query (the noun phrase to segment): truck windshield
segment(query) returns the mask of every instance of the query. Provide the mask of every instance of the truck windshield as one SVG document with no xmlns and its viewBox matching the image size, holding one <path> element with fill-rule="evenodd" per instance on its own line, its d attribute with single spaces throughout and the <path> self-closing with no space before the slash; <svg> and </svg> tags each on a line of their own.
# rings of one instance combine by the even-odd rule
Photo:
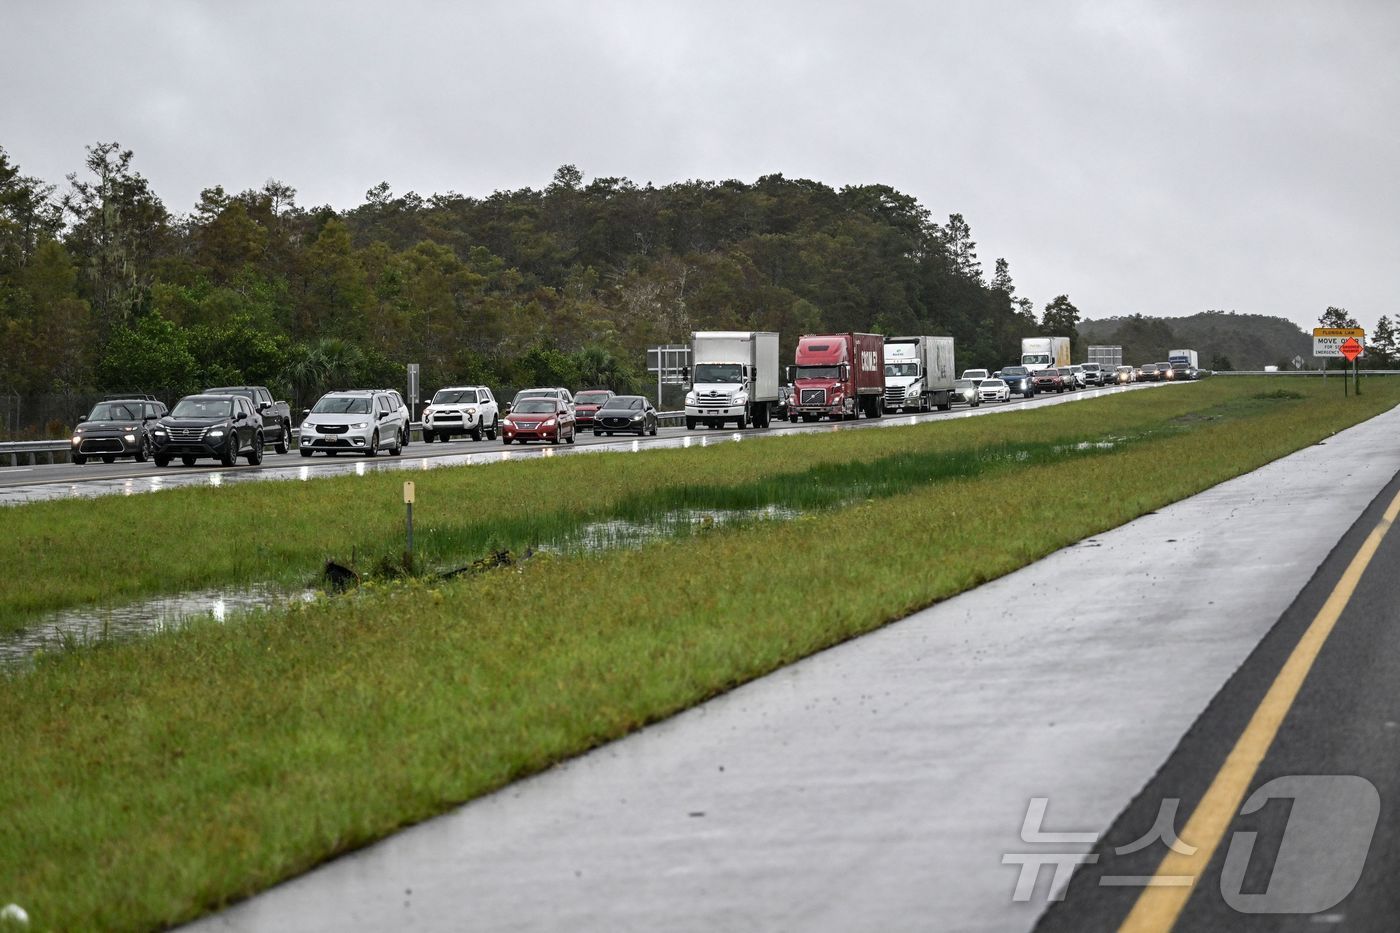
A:
<svg viewBox="0 0 1400 933">
<path fill-rule="evenodd" d="M 695 365 L 693 379 L 695 383 L 739 383 L 743 382 L 741 364 L 721 363 L 703 363 Z"/>
<path fill-rule="evenodd" d="M 1022 364 L 1028 367 L 1048 367 L 1052 362 L 1052 357 L 1048 354 L 1028 354 L 1023 356 L 1022 360 Z"/>
<path fill-rule="evenodd" d="M 795 379 L 839 379 L 839 368 L 836 366 L 796 366 Z"/>
<path fill-rule="evenodd" d="M 919 375 L 917 362 L 903 362 L 901 363 L 885 363 L 885 375 L 888 377 L 911 377 Z"/>
</svg>

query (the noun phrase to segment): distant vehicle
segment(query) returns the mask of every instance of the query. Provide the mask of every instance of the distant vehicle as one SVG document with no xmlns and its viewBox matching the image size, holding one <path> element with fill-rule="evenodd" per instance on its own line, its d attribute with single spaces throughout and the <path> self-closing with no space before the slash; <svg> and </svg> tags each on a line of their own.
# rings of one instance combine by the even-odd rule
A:
<svg viewBox="0 0 1400 933">
<path fill-rule="evenodd" d="M 954 400 L 977 408 L 980 404 L 977 385 L 972 379 L 959 379 L 954 381 Z"/>
<path fill-rule="evenodd" d="M 259 465 L 263 460 L 264 438 L 262 418 L 247 395 L 201 394 L 182 398 L 167 415 L 161 418 L 152 431 L 153 443 L 152 458 L 157 466 L 165 467 L 177 456 L 185 466 L 192 466 L 200 458 L 215 458 L 225 467 L 234 467 L 239 456 L 245 456 L 249 465 Z"/>
<path fill-rule="evenodd" d="M 579 392 L 574 398 L 574 409 L 577 427 L 581 429 L 593 427 L 595 414 L 604 404 L 615 395 L 614 391 L 603 389 L 594 389 Z"/>
<path fill-rule="evenodd" d="M 1179 360 L 1170 362 L 1170 367 L 1172 371 L 1172 379 L 1175 381 L 1189 381 L 1195 378 L 1194 374 L 1196 371 L 1190 367 L 1188 363 L 1183 360 Z"/>
<path fill-rule="evenodd" d="M 153 449 L 153 431 L 157 421 L 167 413 L 167 407 L 161 402 L 144 398 L 109 399 L 97 403 L 82 422 L 76 426 L 72 435 L 70 458 L 72 463 L 82 465 L 90 458 L 100 457 L 105 463 L 112 463 L 119 457 L 133 457 L 136 462 L 145 462 L 151 457 Z"/>
<path fill-rule="evenodd" d="M 975 368 L 964 370 L 961 376 L 962 379 L 969 379 L 978 384 L 983 380 L 995 377 L 986 369 Z"/>
<path fill-rule="evenodd" d="M 1012 365 L 1004 368 L 996 374 L 995 378 L 999 378 L 1006 382 L 1013 394 L 1018 394 L 1026 398 L 1032 398 L 1037 390 L 1033 371 L 1024 366 Z"/>
<path fill-rule="evenodd" d="M 385 448 L 394 456 L 402 455 L 406 412 L 392 393 L 382 390 L 347 390 L 330 392 L 322 396 L 312 408 L 304 413 L 299 447 L 302 457 L 309 457 L 317 450 L 333 457 L 341 452 L 359 453 L 372 458 Z"/>
<path fill-rule="evenodd" d="M 1164 361 L 1156 363 L 1159 381 L 1171 381 L 1175 379 L 1175 374 L 1170 362 Z"/>
<path fill-rule="evenodd" d="M 1080 388 L 1080 384 L 1072 369 L 1066 366 L 1058 368 L 1057 371 L 1064 380 L 1065 386 L 1068 390 L 1075 391 Z"/>
<path fill-rule="evenodd" d="M 1065 378 L 1058 369 L 1047 368 L 1035 371 L 1033 378 L 1034 387 L 1035 391 L 1063 393 L 1067 387 Z"/>
<path fill-rule="evenodd" d="M 1087 352 L 1087 361 L 1099 365 L 1102 372 L 1107 373 L 1111 372 L 1123 365 L 1123 354 L 1121 346 L 1089 346 Z"/>
<path fill-rule="evenodd" d="M 1265 365 L 1263 369 L 1264 373 L 1275 373 L 1279 371 L 1279 367 L 1276 365 Z"/>
<path fill-rule="evenodd" d="M 1135 372 L 1133 366 L 1121 365 L 1116 367 L 1113 373 L 1113 381 L 1118 384 L 1123 385 L 1130 384 L 1136 381 Z"/>
<path fill-rule="evenodd" d="M 508 413 L 514 411 L 515 407 L 525 399 L 534 398 L 553 398 L 558 400 L 573 412 L 574 408 L 574 398 L 568 389 L 560 387 L 549 387 L 547 388 L 532 388 L 518 391 L 507 409 Z"/>
<path fill-rule="evenodd" d="M 1197 351 L 1193 349 L 1172 349 L 1168 351 L 1168 362 L 1174 364 L 1178 362 L 1184 363 L 1188 369 L 1199 369 L 1199 359 Z"/>
<path fill-rule="evenodd" d="M 1021 364 L 1032 370 L 1044 368 L 1059 368 L 1069 366 L 1071 361 L 1070 354 L 1070 340 L 1066 337 L 1023 338 Z"/>
<path fill-rule="evenodd" d="M 1107 370 L 1103 369 L 1100 364 L 1094 363 L 1082 364 L 1081 369 L 1085 378 L 1087 385 L 1096 386 L 1101 386 L 1105 384 L 1107 380 Z"/>
<path fill-rule="evenodd" d="M 504 444 L 508 445 L 514 442 L 524 444 L 532 440 L 545 441 L 557 445 L 563 442 L 574 444 L 576 437 L 575 415 L 568 405 L 556 397 L 527 397 L 519 401 L 502 423 Z"/>
<path fill-rule="evenodd" d="M 494 441 L 498 437 L 500 416 L 498 404 L 490 388 L 478 385 L 446 387 L 437 391 L 422 412 L 422 436 L 424 441 L 430 443 L 436 440 L 447 441 L 454 435 L 466 435 L 479 442 L 484 437 Z"/>
<path fill-rule="evenodd" d="M 980 402 L 993 401 L 1009 402 L 1011 396 L 1009 388 L 1003 380 L 995 378 L 989 378 L 982 381 L 977 388 L 978 397 Z"/>
<path fill-rule="evenodd" d="M 713 331 L 692 333 L 690 389 L 685 398 L 686 430 L 693 430 L 701 423 L 717 428 L 732 420 L 741 430 L 750 424 L 761 428 L 770 426 L 774 408 L 780 399 L 778 334 L 770 332 Z"/>
<path fill-rule="evenodd" d="M 789 417 L 811 422 L 824 417 L 834 420 L 858 419 L 862 413 L 871 418 L 881 417 L 885 391 L 884 338 L 878 334 L 852 333 L 807 335 L 800 338 L 797 346 L 792 380 L 796 391 L 795 404 L 790 406 Z"/>
<path fill-rule="evenodd" d="M 1068 368 L 1073 378 L 1076 388 L 1081 389 L 1088 387 L 1088 379 L 1082 365 L 1078 364 L 1071 364 Z"/>
<path fill-rule="evenodd" d="M 244 385 L 206 388 L 203 393 L 207 395 L 236 394 L 249 398 L 262 419 L 265 434 L 274 438 L 274 450 L 280 454 L 287 453 L 294 437 L 294 430 L 290 408 L 288 402 L 275 400 L 268 387 Z"/>
<path fill-rule="evenodd" d="M 1161 377 L 1158 371 L 1157 363 L 1147 363 L 1138 368 L 1138 381 L 1147 382 L 1155 382 L 1160 381 Z"/>
<path fill-rule="evenodd" d="M 891 337 L 884 342 L 884 391 L 883 406 L 885 410 L 913 411 L 928 411 L 935 407 L 945 411 L 951 406 L 954 375 L 954 339 L 950 337 L 928 336 Z"/>
<path fill-rule="evenodd" d="M 611 435 L 624 432 L 655 436 L 658 432 L 658 420 L 656 410 L 646 398 L 641 396 L 613 396 L 597 412 L 594 430 L 595 435 Z"/>
</svg>

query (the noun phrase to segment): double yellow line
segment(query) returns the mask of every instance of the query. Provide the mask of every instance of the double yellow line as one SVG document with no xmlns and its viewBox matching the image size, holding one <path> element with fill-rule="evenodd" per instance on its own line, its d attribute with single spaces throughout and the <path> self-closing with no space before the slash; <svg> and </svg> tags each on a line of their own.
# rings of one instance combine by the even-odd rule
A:
<svg viewBox="0 0 1400 933">
<path fill-rule="evenodd" d="M 1400 494 L 1396 494 L 1377 526 L 1371 531 L 1327 599 L 1295 647 L 1180 834 L 1181 840 L 1196 849 L 1187 856 L 1172 849 L 1160 864 L 1151 884 L 1144 889 L 1120 928 L 1120 933 L 1166 933 L 1172 929 L 1238 810 L 1245 795 L 1315 661 L 1352 596 L 1387 532 L 1400 514 Z M 1172 878 L 1191 877 L 1191 885 L 1173 885 Z"/>
</svg>

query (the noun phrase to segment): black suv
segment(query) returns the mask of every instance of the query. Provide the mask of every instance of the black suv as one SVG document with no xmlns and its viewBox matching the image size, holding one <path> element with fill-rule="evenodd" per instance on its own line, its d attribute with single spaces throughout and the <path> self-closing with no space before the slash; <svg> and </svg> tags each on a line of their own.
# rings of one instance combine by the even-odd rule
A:
<svg viewBox="0 0 1400 933">
<path fill-rule="evenodd" d="M 167 417 L 160 419 L 153 432 L 154 442 L 153 458 L 157 466 L 164 467 L 175 457 L 179 457 L 184 465 L 191 466 L 200 458 L 214 458 L 227 467 L 234 466 L 239 456 L 245 456 L 250 466 L 262 463 L 264 447 L 263 420 L 250 399 L 242 395 L 222 395 L 202 394 L 182 398 Z"/>
<path fill-rule="evenodd" d="M 240 395 L 249 399 L 261 417 L 265 434 L 275 438 L 275 451 L 279 454 L 287 453 L 294 437 L 291 412 L 288 402 L 275 400 L 268 388 L 264 386 L 225 386 L 206 388 L 203 393 L 207 395 Z"/>
<path fill-rule="evenodd" d="M 153 431 L 156 421 L 167 413 L 166 405 L 149 397 L 117 397 L 104 400 L 96 404 L 85 420 L 76 427 L 72 435 L 70 459 L 73 464 L 82 465 L 90 458 L 100 457 L 105 463 L 112 463 L 119 457 L 132 456 L 137 462 L 145 462 L 150 458 L 153 447 Z"/>
</svg>

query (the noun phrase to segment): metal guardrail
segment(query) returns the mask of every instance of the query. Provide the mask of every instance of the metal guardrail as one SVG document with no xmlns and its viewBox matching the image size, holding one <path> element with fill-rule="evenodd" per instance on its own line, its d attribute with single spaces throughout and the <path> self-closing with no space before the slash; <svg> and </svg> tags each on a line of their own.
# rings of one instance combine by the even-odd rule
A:
<svg viewBox="0 0 1400 933">
<path fill-rule="evenodd" d="M 0 443 L 0 466 L 12 467 L 70 462 L 71 441 L 67 439 L 54 440 L 8 442 Z M 684 411 L 671 412 L 658 412 L 658 424 L 684 424 Z M 410 427 L 412 439 L 421 441 L 421 422 L 411 422 Z"/>
</svg>

